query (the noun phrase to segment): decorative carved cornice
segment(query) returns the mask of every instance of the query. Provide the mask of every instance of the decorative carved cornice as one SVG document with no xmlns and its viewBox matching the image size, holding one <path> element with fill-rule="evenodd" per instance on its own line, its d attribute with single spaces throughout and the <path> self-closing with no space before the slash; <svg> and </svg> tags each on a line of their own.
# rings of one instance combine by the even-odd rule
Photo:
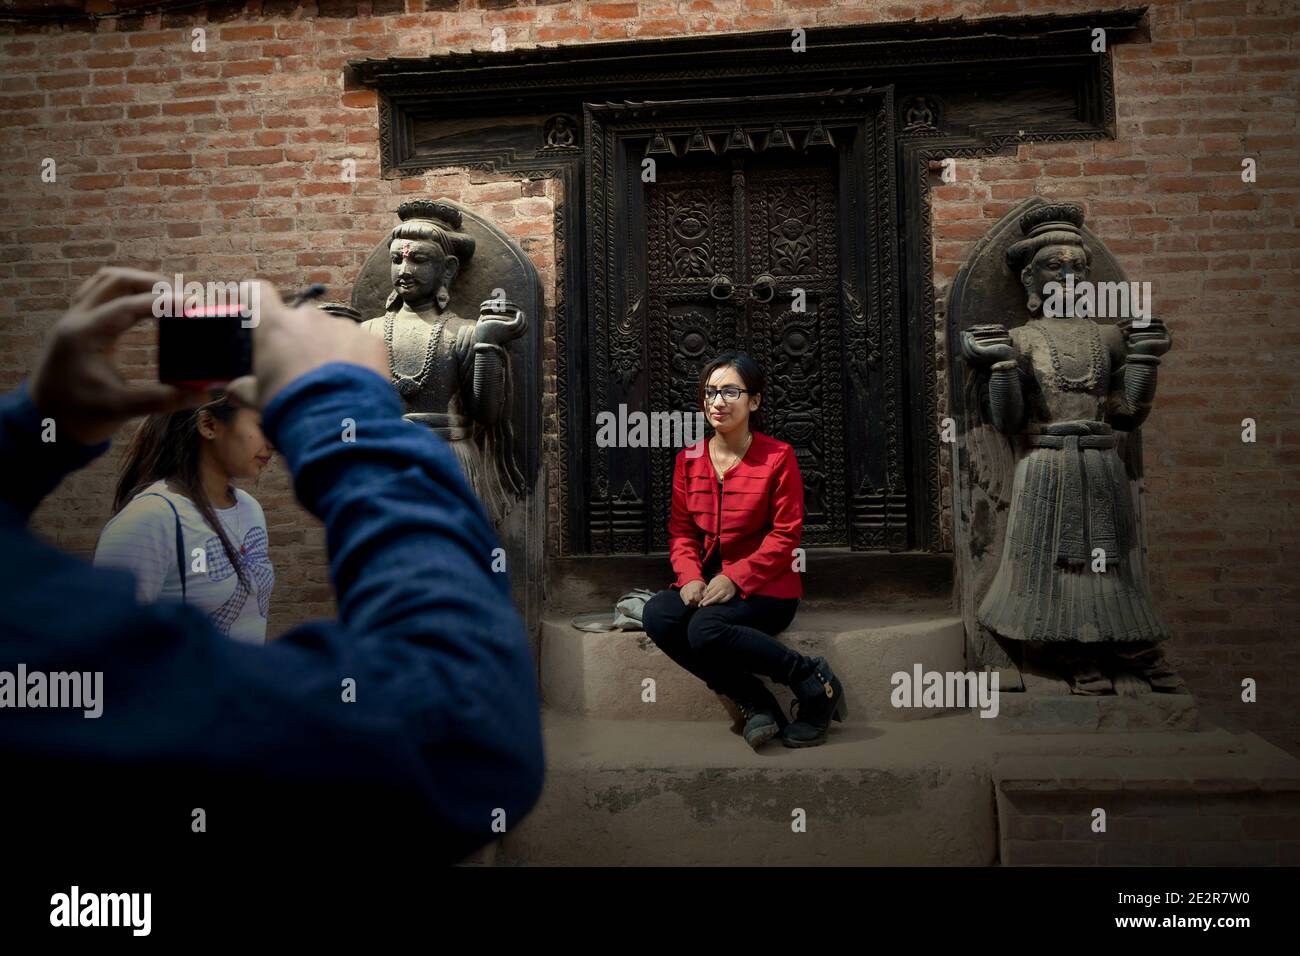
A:
<svg viewBox="0 0 1300 956">
<path fill-rule="evenodd" d="M 432 93 L 513 93 L 516 106 L 528 98 L 542 99 L 566 89 L 581 90 L 587 100 L 598 98 L 603 87 L 616 95 L 632 81 L 653 73 L 664 80 L 722 76 L 755 77 L 851 64 L 855 72 L 933 65 L 946 66 L 1014 58 L 1089 54 L 1093 29 L 1104 29 L 1112 42 L 1137 29 L 1147 7 L 1132 7 L 1077 14 L 1056 14 L 812 27 L 806 28 L 806 52 L 791 51 L 791 30 L 784 30 L 519 48 L 503 52 L 470 51 L 423 58 L 366 59 L 349 63 L 359 82 L 394 96 L 414 96 Z M 485 104 L 478 100 L 462 106 L 477 113 Z M 798 67 L 785 59 L 788 55 L 800 58 Z M 443 110 L 456 105 L 445 101 L 438 106 Z"/>
</svg>

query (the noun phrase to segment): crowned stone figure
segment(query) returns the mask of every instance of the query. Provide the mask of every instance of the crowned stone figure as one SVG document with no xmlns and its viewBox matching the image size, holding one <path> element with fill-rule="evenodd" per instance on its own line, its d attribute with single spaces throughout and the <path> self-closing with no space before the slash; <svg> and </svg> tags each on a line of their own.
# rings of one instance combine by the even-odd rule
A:
<svg viewBox="0 0 1300 956">
<path fill-rule="evenodd" d="M 1087 316 L 1043 316 L 1048 283 L 1087 282 L 1092 262 L 1082 237 L 1083 210 L 1071 204 L 1046 204 L 1021 217 L 1022 238 L 1007 249 L 1007 262 L 1025 287 L 1029 320 L 1011 331 L 1000 325 L 976 325 L 961 333 L 962 357 L 981 372 L 992 426 L 1013 440 L 1017 451 L 1004 546 L 997 572 L 977 611 L 978 623 L 1003 641 L 1026 642 L 1081 695 L 1112 693 L 1121 675 L 1135 675 L 1156 691 L 1186 693 L 1183 683 L 1167 664 L 1159 644 L 1170 636 L 1155 609 L 1143 569 L 1138 528 L 1124 464 L 1116 450 L 1117 432 L 1138 429 L 1151 410 L 1161 356 L 1172 342 L 1160 319 L 1102 324 Z"/>
<path fill-rule="evenodd" d="M 385 340 L 393 384 L 406 404 L 406 419 L 430 428 L 449 442 L 469 482 L 498 528 L 526 487 L 516 460 L 510 418 L 512 386 L 511 364 L 506 344 L 526 333 L 526 317 L 518 307 L 503 298 L 483 301 L 478 318 L 465 319 L 448 308 L 453 280 L 474 255 L 475 240 L 462 232 L 462 214 L 453 205 L 429 200 L 404 202 L 397 210 L 401 222 L 391 233 L 389 244 L 393 290 L 386 303 L 384 315 L 365 321 L 361 327 Z"/>
</svg>

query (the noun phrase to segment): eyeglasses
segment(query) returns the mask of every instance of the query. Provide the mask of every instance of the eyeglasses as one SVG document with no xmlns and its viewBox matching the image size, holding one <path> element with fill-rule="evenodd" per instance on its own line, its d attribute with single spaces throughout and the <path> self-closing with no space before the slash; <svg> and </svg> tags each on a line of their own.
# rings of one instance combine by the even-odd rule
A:
<svg viewBox="0 0 1300 956">
<path fill-rule="evenodd" d="M 727 385 L 720 389 L 710 386 L 706 386 L 703 391 L 705 402 L 710 404 L 720 394 L 727 403 L 737 401 L 741 394 L 749 391 L 733 385 Z"/>
</svg>

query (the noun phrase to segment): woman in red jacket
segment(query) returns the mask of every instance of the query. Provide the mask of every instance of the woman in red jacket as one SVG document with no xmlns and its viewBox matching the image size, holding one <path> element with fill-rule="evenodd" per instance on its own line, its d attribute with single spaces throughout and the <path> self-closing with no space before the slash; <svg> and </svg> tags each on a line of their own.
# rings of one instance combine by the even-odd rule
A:
<svg viewBox="0 0 1300 956">
<path fill-rule="evenodd" d="M 781 733 L 785 746 L 811 747 L 824 741 L 831 720 L 846 717 L 842 686 L 823 657 L 809 658 L 773 638 L 792 622 L 802 591 L 801 577 L 794 568 L 804 515 L 803 486 L 793 447 L 750 428 L 762 401 L 764 375 L 754 360 L 742 352 L 725 352 L 703 368 L 700 380 L 700 402 L 715 435 L 681 451 L 676 458 L 670 524 L 670 555 L 677 581 L 645 604 L 642 626 L 660 649 L 718 693 L 733 699 L 745 719 L 744 737 L 753 748 Z M 756 674 L 790 687 L 796 695 L 794 721 L 788 722 L 779 704 Z"/>
</svg>

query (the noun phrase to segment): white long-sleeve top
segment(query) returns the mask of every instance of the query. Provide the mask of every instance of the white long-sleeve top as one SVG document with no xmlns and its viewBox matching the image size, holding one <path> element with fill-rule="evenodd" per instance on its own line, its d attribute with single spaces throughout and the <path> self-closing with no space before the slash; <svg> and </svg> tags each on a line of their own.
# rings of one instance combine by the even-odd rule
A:
<svg viewBox="0 0 1300 956">
<path fill-rule="evenodd" d="M 94 555 L 94 565 L 128 570 L 136 576 L 137 598 L 143 602 L 183 600 L 176 550 L 175 515 L 161 495 L 174 505 L 181 522 L 186 567 L 185 600 L 210 616 L 219 630 L 233 639 L 254 644 L 265 644 L 270 593 L 274 585 L 274 574 L 268 552 L 265 516 L 259 503 L 247 492 L 235 488 L 236 506 L 215 511 L 246 570 L 248 588 L 240 582 L 218 538 L 189 497 L 169 491 L 161 480 L 141 491 L 104 527 Z"/>
</svg>

